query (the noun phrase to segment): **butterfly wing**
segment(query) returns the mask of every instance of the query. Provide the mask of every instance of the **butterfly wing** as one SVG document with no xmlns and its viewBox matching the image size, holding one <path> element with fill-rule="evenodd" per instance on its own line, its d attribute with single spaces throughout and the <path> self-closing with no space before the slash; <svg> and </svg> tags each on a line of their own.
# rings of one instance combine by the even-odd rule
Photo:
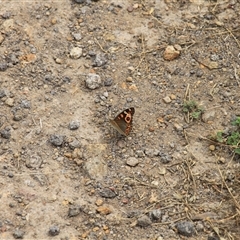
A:
<svg viewBox="0 0 240 240">
<path fill-rule="evenodd" d="M 128 108 L 130 109 L 125 109 L 124 111 L 117 115 L 115 119 L 114 120 L 110 120 L 111 125 L 121 134 L 125 136 L 129 135 L 130 131 L 131 133 L 132 128 L 133 114 L 135 113 L 135 109 L 133 108 Z"/>
</svg>

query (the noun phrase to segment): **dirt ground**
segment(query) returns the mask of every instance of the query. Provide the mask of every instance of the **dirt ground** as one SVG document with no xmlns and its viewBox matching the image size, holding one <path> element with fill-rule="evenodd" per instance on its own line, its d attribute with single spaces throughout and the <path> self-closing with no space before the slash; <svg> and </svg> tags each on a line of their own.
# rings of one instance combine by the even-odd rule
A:
<svg viewBox="0 0 240 240">
<path fill-rule="evenodd" d="M 240 239 L 240 164 L 232 149 L 210 139 L 219 131 L 227 131 L 231 126 L 231 121 L 240 114 L 240 2 L 236 0 L 225 1 L 183 0 L 156 0 L 142 1 L 120 0 L 113 1 L 103 0 L 96 1 L 86 0 L 18 1 L 0 0 L 0 136 L 0 239 L 100 239 L 104 240 L 129 239 L 171 240 L 176 239 L 206 239 L 211 240 Z M 129 107 L 134 107 L 133 128 L 127 137 L 121 136 L 109 123 L 118 113 Z M 184 100 L 195 100 L 204 110 L 201 117 L 193 121 L 183 110 Z"/>
</svg>

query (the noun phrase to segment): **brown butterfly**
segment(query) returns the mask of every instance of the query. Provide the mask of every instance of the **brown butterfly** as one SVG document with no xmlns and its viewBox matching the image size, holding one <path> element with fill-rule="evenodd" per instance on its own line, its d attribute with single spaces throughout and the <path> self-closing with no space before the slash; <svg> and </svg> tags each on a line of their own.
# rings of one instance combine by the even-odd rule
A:
<svg viewBox="0 0 240 240">
<path fill-rule="evenodd" d="M 111 125 L 121 134 L 125 136 L 129 135 L 129 134 L 132 129 L 133 116 L 135 112 L 135 110 L 133 107 L 131 108 L 126 109 L 119 114 L 112 120 L 110 120 Z"/>
</svg>

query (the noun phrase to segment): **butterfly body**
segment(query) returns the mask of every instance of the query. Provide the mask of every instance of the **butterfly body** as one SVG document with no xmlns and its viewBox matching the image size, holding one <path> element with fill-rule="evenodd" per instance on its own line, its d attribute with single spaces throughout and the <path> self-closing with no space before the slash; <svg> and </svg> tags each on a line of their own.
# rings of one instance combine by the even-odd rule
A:
<svg viewBox="0 0 240 240">
<path fill-rule="evenodd" d="M 129 135 L 129 134 L 132 129 L 133 114 L 135 113 L 135 109 L 133 108 L 129 108 L 127 109 L 126 109 L 119 114 L 112 120 L 110 120 L 111 125 L 121 134 L 125 136 Z"/>
</svg>

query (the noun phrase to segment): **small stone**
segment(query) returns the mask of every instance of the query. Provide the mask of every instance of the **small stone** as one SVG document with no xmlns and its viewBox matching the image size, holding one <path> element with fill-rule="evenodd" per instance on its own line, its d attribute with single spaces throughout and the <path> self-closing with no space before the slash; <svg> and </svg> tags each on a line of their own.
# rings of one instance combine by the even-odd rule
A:
<svg viewBox="0 0 240 240">
<path fill-rule="evenodd" d="M 133 80 L 133 78 L 129 76 L 130 77 L 127 77 L 126 81 L 128 82 L 132 82 Z"/>
<path fill-rule="evenodd" d="M 149 212 L 149 216 L 151 220 L 159 220 L 161 218 L 162 214 L 161 210 L 159 209 L 153 209 L 153 210 Z"/>
<path fill-rule="evenodd" d="M 214 110 L 207 110 L 202 114 L 202 118 L 203 122 L 207 123 L 213 121 L 214 121 L 216 113 Z"/>
<path fill-rule="evenodd" d="M 174 123 L 173 125 L 176 130 L 178 131 L 182 131 L 183 130 L 183 126 L 177 123 Z"/>
<path fill-rule="evenodd" d="M 103 95 L 105 98 L 108 98 L 109 95 L 108 92 L 104 92 Z"/>
<path fill-rule="evenodd" d="M 150 223 L 152 223 L 150 218 L 148 216 L 145 215 L 141 216 L 141 217 L 137 219 L 137 226 L 143 227 L 147 227 L 148 226 L 152 224 Z"/>
<path fill-rule="evenodd" d="M 107 58 L 105 54 L 99 53 L 100 54 L 96 54 L 93 64 L 94 67 L 100 67 L 106 64 L 107 62 Z"/>
<path fill-rule="evenodd" d="M 69 124 L 69 129 L 72 130 L 77 130 L 79 128 L 80 124 L 80 122 L 78 121 L 71 121 Z"/>
<path fill-rule="evenodd" d="M 77 59 L 81 57 L 82 55 L 82 50 L 83 52 L 82 48 L 76 47 L 75 47 L 71 49 L 70 53 L 70 57 L 73 59 Z"/>
<path fill-rule="evenodd" d="M 72 35 L 76 41 L 79 41 L 83 38 L 82 37 L 81 33 L 72 33 Z"/>
<path fill-rule="evenodd" d="M 0 98 L 2 98 L 6 96 L 7 94 L 6 90 L 2 89 L 0 89 Z"/>
<path fill-rule="evenodd" d="M 202 77 L 204 73 L 202 69 L 198 69 L 196 73 L 197 78 L 198 77 Z"/>
<path fill-rule="evenodd" d="M 144 157 L 145 155 L 144 151 L 142 150 L 136 150 L 136 153 L 137 157 Z"/>
<path fill-rule="evenodd" d="M 23 108 L 30 109 L 31 108 L 31 104 L 30 101 L 26 100 L 22 100 L 20 104 L 21 107 Z"/>
<path fill-rule="evenodd" d="M 11 135 L 11 128 L 9 127 L 7 127 L 5 128 L 0 131 L 1 137 L 6 139 L 10 139 Z"/>
<path fill-rule="evenodd" d="M 163 98 L 163 101 L 168 104 L 169 102 L 170 104 L 172 100 L 171 99 L 169 96 L 167 96 Z"/>
<path fill-rule="evenodd" d="M 19 229 L 16 229 L 13 234 L 13 237 L 16 239 L 23 239 L 23 237 L 25 233 L 25 232 Z"/>
<path fill-rule="evenodd" d="M 226 161 L 226 159 L 222 157 L 220 157 L 218 161 L 219 163 L 224 164 Z"/>
<path fill-rule="evenodd" d="M 129 166 L 133 167 L 137 166 L 139 162 L 137 158 L 133 157 L 129 157 L 126 161 L 126 164 Z"/>
<path fill-rule="evenodd" d="M 52 226 L 49 228 L 49 232 L 48 232 L 50 236 L 55 236 L 59 234 L 60 232 L 60 228 L 57 226 Z"/>
<path fill-rule="evenodd" d="M 3 62 L 1 63 L 0 64 L 0 71 L 5 71 L 8 67 L 7 63 Z"/>
<path fill-rule="evenodd" d="M 75 0 L 76 3 L 80 4 L 85 2 L 85 0 Z"/>
<path fill-rule="evenodd" d="M 177 97 L 175 96 L 177 95 L 171 94 L 170 96 L 171 100 L 176 100 Z"/>
<path fill-rule="evenodd" d="M 14 104 L 14 99 L 12 98 L 7 98 L 5 102 L 6 105 L 10 107 L 12 107 Z"/>
<path fill-rule="evenodd" d="M 100 206 L 95 210 L 102 215 L 107 215 L 111 213 L 112 211 L 109 207 L 105 205 L 106 206 Z"/>
<path fill-rule="evenodd" d="M 210 145 L 209 148 L 210 151 L 214 151 L 215 149 L 215 145 Z"/>
<path fill-rule="evenodd" d="M 107 78 L 104 82 L 104 86 L 111 86 L 113 82 L 113 79 L 109 78 Z"/>
<path fill-rule="evenodd" d="M 184 235 L 182 236 L 190 237 L 194 235 L 195 233 L 195 231 L 193 223 L 188 221 L 183 221 L 178 223 L 177 222 L 176 227 L 177 229 L 179 234 Z"/>
<path fill-rule="evenodd" d="M 116 193 L 112 190 L 109 188 L 103 188 L 105 189 L 101 189 L 101 191 L 99 193 L 100 196 L 103 197 L 108 198 L 112 198 L 116 197 Z"/>
<path fill-rule="evenodd" d="M 63 142 L 64 142 L 64 138 L 66 138 L 62 135 L 53 134 L 55 135 L 51 135 L 49 140 L 51 144 L 53 144 L 55 146 L 62 146 Z"/>
<path fill-rule="evenodd" d="M 145 151 L 144 151 L 147 156 L 150 157 L 158 156 L 159 152 L 157 149 L 145 149 Z"/>
<path fill-rule="evenodd" d="M 81 143 L 76 139 L 75 139 L 69 143 L 69 147 L 72 149 L 75 149 L 80 147 L 81 145 Z"/>
<path fill-rule="evenodd" d="M 55 61 L 57 64 L 62 64 L 63 62 L 63 60 L 59 58 L 56 58 Z"/>
<path fill-rule="evenodd" d="M 103 204 L 103 200 L 99 198 L 95 201 L 96 206 L 101 206 Z"/>
<path fill-rule="evenodd" d="M 41 157 L 42 156 L 36 155 L 38 154 L 34 154 L 32 155 L 27 158 L 25 163 L 26 167 L 31 168 L 37 169 L 41 167 L 39 166 L 41 166 L 43 161 Z"/>
<path fill-rule="evenodd" d="M 78 215 L 79 215 L 81 210 L 79 209 L 81 209 L 79 205 L 73 205 L 69 207 L 68 214 L 69 217 L 74 217 Z"/>
<path fill-rule="evenodd" d="M 163 57 L 164 59 L 170 61 L 175 59 L 180 55 L 180 51 L 176 50 L 172 45 L 168 46 L 167 46 L 164 52 Z"/>
<path fill-rule="evenodd" d="M 86 87 L 92 90 L 96 89 L 100 87 L 102 82 L 101 83 L 101 79 L 99 75 L 90 73 L 90 75 L 89 73 L 85 82 L 86 83 Z"/>
</svg>

